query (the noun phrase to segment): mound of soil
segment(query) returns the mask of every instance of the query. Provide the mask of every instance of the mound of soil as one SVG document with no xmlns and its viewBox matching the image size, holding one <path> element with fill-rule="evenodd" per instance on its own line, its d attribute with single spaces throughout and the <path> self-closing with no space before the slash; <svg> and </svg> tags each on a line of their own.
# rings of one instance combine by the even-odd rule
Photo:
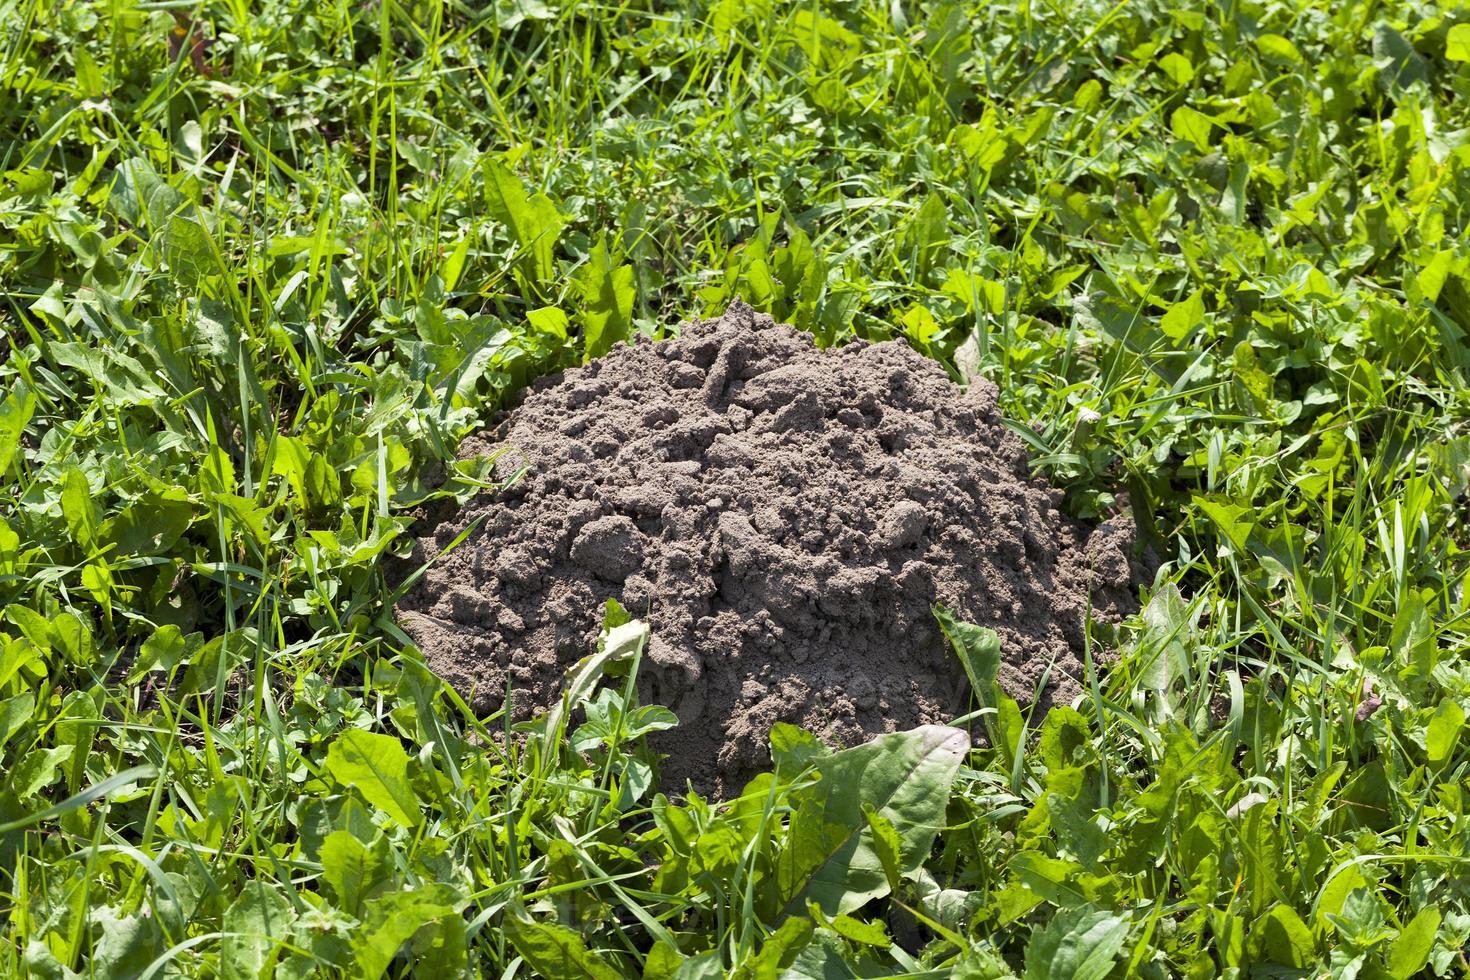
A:
<svg viewBox="0 0 1470 980">
<path fill-rule="evenodd" d="M 653 743 L 666 754 L 665 786 L 729 794 L 769 762 L 767 736 L 773 722 L 795 722 L 838 744 L 853 744 L 879 733 L 947 720 L 969 709 L 968 682 L 930 613 L 936 599 L 967 620 L 995 628 L 1002 642 L 1001 684 L 1023 704 L 1032 701 L 1043 672 L 1051 671 L 1047 702 L 1077 693 L 1083 625 L 1089 594 L 1095 617 L 1114 618 L 1131 608 L 1131 525 L 1119 519 L 1088 532 L 1058 511 L 1061 493 L 1029 479 L 1022 443 L 1000 422 L 994 385 L 955 386 L 940 366 L 899 341 L 818 350 L 809 337 L 737 303 L 721 318 L 685 325 L 678 339 L 620 346 L 602 359 L 536 383 L 494 436 L 509 452 L 497 465 L 529 469 L 507 490 L 481 496 L 428 532 L 413 557 L 420 563 L 438 554 L 472 521 L 484 518 L 475 534 L 432 567 L 398 609 L 399 620 L 436 670 L 484 710 L 498 706 L 509 681 L 517 720 L 553 703 L 566 668 L 594 649 L 603 601 L 612 596 L 653 627 L 641 678 L 643 699 L 672 707 L 681 723 Z"/>
</svg>

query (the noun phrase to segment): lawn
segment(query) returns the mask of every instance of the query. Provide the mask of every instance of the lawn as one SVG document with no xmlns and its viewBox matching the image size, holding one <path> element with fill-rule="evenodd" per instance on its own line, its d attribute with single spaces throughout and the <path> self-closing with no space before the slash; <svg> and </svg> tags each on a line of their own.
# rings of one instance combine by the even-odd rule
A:
<svg viewBox="0 0 1470 980">
<path fill-rule="evenodd" d="M 0 975 L 46 977 L 787 977 L 1448 977 L 1470 975 L 1470 305 L 1470 8 L 1446 3 L 834 2 L 172 2 L 0 0 Z M 734 803 L 629 790 L 622 775 L 645 757 L 626 673 L 645 635 L 612 608 L 606 642 L 572 693 L 609 689 L 613 735 L 578 729 L 585 713 L 561 709 L 511 738 L 430 673 L 392 618 L 394 556 L 408 551 L 415 511 L 486 490 L 493 474 L 454 452 L 535 378 L 739 299 L 832 343 L 902 336 L 963 379 L 990 378 L 1039 475 L 1065 489 L 1067 512 L 1090 522 L 1125 508 L 1161 565 L 1134 620 L 1093 631 L 1085 695 L 1040 719 L 976 685 L 987 748 L 967 752 L 934 731 L 889 741 L 903 771 L 778 730 L 772 771 Z M 951 623 L 960 653 L 984 661 L 986 637 Z"/>
</svg>

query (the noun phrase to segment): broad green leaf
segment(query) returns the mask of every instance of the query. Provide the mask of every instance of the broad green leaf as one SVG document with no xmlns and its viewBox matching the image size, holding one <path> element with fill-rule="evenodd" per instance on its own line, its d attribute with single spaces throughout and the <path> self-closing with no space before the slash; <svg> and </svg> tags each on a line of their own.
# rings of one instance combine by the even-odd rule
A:
<svg viewBox="0 0 1470 980">
<path fill-rule="evenodd" d="M 961 269 L 950 269 L 941 288 L 942 292 L 955 298 L 964 304 L 968 312 L 988 314 L 994 316 L 1004 313 L 1006 306 L 1006 289 L 1004 284 Z"/>
<path fill-rule="evenodd" d="M 586 263 L 579 269 L 577 280 L 584 304 L 583 315 L 585 338 L 584 359 L 589 360 L 604 355 L 615 343 L 628 339 L 634 302 L 633 268 L 626 265 L 614 267 L 605 243 L 599 242 L 592 250 Z"/>
<path fill-rule="evenodd" d="M 218 635 L 205 642 L 187 658 L 188 665 L 178 689 L 190 694 L 216 691 L 245 661 L 259 642 L 259 635 L 253 626 Z M 327 761 L 331 761 L 330 750 Z"/>
<path fill-rule="evenodd" d="M 1236 553 L 1243 553 L 1255 524 L 1255 512 L 1251 509 L 1231 502 L 1199 496 L 1194 499 L 1196 507 L 1211 520 L 1230 544 Z"/>
<path fill-rule="evenodd" d="M 1451 27 L 1446 36 L 1446 59 L 1452 61 L 1470 61 L 1470 24 L 1461 23 Z"/>
<path fill-rule="evenodd" d="M 67 787 L 70 792 L 77 792 L 86 773 L 87 762 L 98 734 L 102 717 L 103 691 L 98 687 L 90 691 L 73 691 L 64 698 L 55 725 L 53 738 L 58 747 L 65 745 L 72 748 L 67 767 Z"/>
<path fill-rule="evenodd" d="M 1465 711 L 1455 699 L 1445 698 L 1431 717 L 1426 732 L 1426 747 L 1428 759 L 1431 764 L 1437 766 L 1441 765 L 1450 758 L 1456 746 L 1466 719 Z"/>
<path fill-rule="evenodd" d="M 668 943 L 660 941 L 654 944 L 645 958 L 642 980 L 670 980 L 686 958 L 680 951 Z"/>
<path fill-rule="evenodd" d="M 1409 980 L 1420 973 L 1428 962 L 1441 922 L 1441 912 L 1435 908 L 1424 908 L 1411 919 L 1389 945 L 1386 968 L 1389 975 L 1397 980 Z"/>
<path fill-rule="evenodd" d="M 76 746 L 67 744 L 30 752 L 23 757 L 9 775 L 8 788 L 19 800 L 24 801 L 53 782 L 60 768 L 73 754 Z"/>
<path fill-rule="evenodd" d="M 527 320 L 534 330 L 560 340 L 564 340 L 568 337 L 569 323 L 567 315 L 559 308 L 552 306 L 548 306 L 527 311 Z"/>
<path fill-rule="evenodd" d="M 1000 691 L 997 696 L 997 702 L 992 729 L 992 745 L 1000 750 L 1006 766 L 1006 771 L 1014 775 L 1019 771 L 1019 759 L 1024 756 L 1026 723 L 1017 701 Z"/>
<path fill-rule="evenodd" d="M 974 697 L 984 707 L 995 707 L 995 686 L 1001 654 L 999 637 L 993 629 L 962 622 L 948 609 L 940 604 L 934 604 L 933 612 L 945 636 L 958 657 L 970 681 Z"/>
<path fill-rule="evenodd" d="M 1234 376 L 1246 392 L 1251 406 L 1260 414 L 1267 415 L 1271 414 L 1272 402 L 1273 379 L 1261 366 L 1255 349 L 1249 340 L 1242 340 L 1234 347 Z"/>
<path fill-rule="evenodd" d="M 685 958 L 672 973 L 671 980 L 723 980 L 726 976 L 719 950 L 711 950 L 694 956 Z"/>
<path fill-rule="evenodd" d="M 128 683 L 135 683 L 149 672 L 155 670 L 170 671 L 184 661 L 188 654 L 190 644 L 177 625 L 168 624 L 161 627 L 141 645 L 138 655 L 128 672 Z"/>
<path fill-rule="evenodd" d="M 949 241 L 949 214 L 943 199 L 938 193 L 930 192 L 911 219 L 907 237 L 916 269 L 915 282 L 926 283 L 930 269 L 934 266 L 940 252 Z"/>
<path fill-rule="evenodd" d="M 323 867 L 322 877 L 330 885 L 337 896 L 339 907 L 353 915 L 358 915 L 363 898 L 381 881 L 387 868 L 383 856 L 362 843 L 357 837 L 348 831 L 339 829 L 328 835 L 321 847 L 319 859 Z"/>
<path fill-rule="evenodd" d="M 1416 590 L 1409 590 L 1405 595 L 1396 614 L 1389 640 L 1389 645 L 1399 666 L 1401 676 L 1408 678 L 1428 678 L 1437 661 L 1437 655 L 1433 624 L 1423 597 Z"/>
<path fill-rule="evenodd" d="M 118 515 L 103 522 L 100 529 L 100 537 L 116 546 L 114 554 L 120 556 L 141 556 L 164 555 L 173 550 L 195 516 L 195 505 L 188 500 L 157 494 L 149 494 L 127 507 Z"/>
<path fill-rule="evenodd" d="M 931 312 L 922 304 L 913 304 L 900 316 L 899 321 L 905 335 L 913 341 L 915 346 L 924 349 L 940 332 L 942 328 Z"/>
<path fill-rule="evenodd" d="M 1210 148 L 1212 127 L 1216 124 L 1213 118 L 1187 106 L 1180 106 L 1170 115 L 1171 127 L 1175 135 L 1192 143 L 1202 152 L 1207 152 Z"/>
<path fill-rule="evenodd" d="M 902 843 L 896 829 L 890 820 L 879 814 L 869 806 L 864 806 L 864 813 L 872 838 L 872 845 L 892 891 L 897 891 L 900 886 L 902 854 Z"/>
<path fill-rule="evenodd" d="M 299 437 L 278 434 L 274 437 L 271 449 L 271 470 L 273 475 L 282 477 L 303 506 L 310 506 L 310 500 L 307 490 L 307 472 L 312 454 L 310 447 Z"/>
<path fill-rule="evenodd" d="M 533 286 L 549 283 L 555 273 L 554 250 L 565 223 L 554 203 L 543 193 L 529 194 L 522 182 L 500 162 L 492 158 L 486 162 L 484 184 L 487 206 L 492 217 L 508 227 L 523 253 L 522 264 Z"/>
<path fill-rule="evenodd" d="M 224 913 L 220 957 L 221 974 L 227 980 L 259 980 L 273 975 L 273 968 L 281 953 L 283 945 L 291 941 L 291 929 L 296 916 L 289 899 L 279 885 L 260 879 L 244 883 L 238 896 Z"/>
<path fill-rule="evenodd" d="M 51 624 L 42 614 L 27 606 L 15 602 L 4 607 L 4 617 L 18 627 L 25 639 L 37 649 L 48 652 L 51 648 L 53 637 Z"/>
<path fill-rule="evenodd" d="M 772 762 L 777 775 L 786 779 L 794 778 L 810 766 L 815 761 L 831 754 L 831 750 L 812 733 L 786 722 L 779 722 L 772 726 L 769 735 Z"/>
<path fill-rule="evenodd" d="M 182 214 L 176 214 L 168 220 L 162 238 L 165 254 L 171 271 L 177 281 L 191 288 L 203 277 L 218 270 L 214 254 L 214 245 L 208 233 L 199 222 Z"/>
<path fill-rule="evenodd" d="M 102 344 L 58 343 L 49 344 L 48 353 L 59 364 L 76 370 L 90 382 L 103 390 L 105 402 L 114 407 L 126 407 L 153 403 L 166 396 L 148 370 L 135 358 L 109 345 Z"/>
<path fill-rule="evenodd" d="M 0 748 L 32 717 L 35 707 L 35 696 L 28 692 L 0 701 Z"/>
<path fill-rule="evenodd" d="M 27 167 L 19 169 L 4 171 L 0 176 L 3 180 L 0 184 L 0 200 L 6 200 L 13 197 L 30 197 L 47 193 L 55 184 L 55 175 L 45 169 L 33 167 Z"/>
<path fill-rule="evenodd" d="M 517 909 L 505 913 L 503 925 L 506 936 L 536 976 L 551 980 L 620 980 L 621 974 L 602 957 L 588 948 L 579 934 L 561 925 L 536 921 Z"/>
<path fill-rule="evenodd" d="M 24 429 L 33 416 L 36 405 L 36 397 L 30 387 L 18 382 L 0 403 L 0 480 L 4 480 L 8 475 L 12 462 L 15 458 Z"/>
<path fill-rule="evenodd" d="M 1297 46 L 1288 38 L 1279 34 L 1266 33 L 1257 36 L 1254 41 L 1258 49 L 1266 57 L 1280 62 L 1299 63 L 1303 60 Z"/>
<path fill-rule="evenodd" d="M 1181 340 L 1195 327 L 1203 322 L 1205 314 L 1202 290 L 1197 290 L 1185 299 L 1172 305 L 1160 320 L 1160 329 L 1173 340 Z"/>
<path fill-rule="evenodd" d="M 133 788 L 134 784 L 156 776 L 158 771 L 150 764 L 121 771 L 51 807 L 24 815 L 0 825 L 0 834 L 23 828 L 82 810 L 93 803 L 125 788 Z"/>
<path fill-rule="evenodd" d="M 473 233 L 463 233 L 446 261 L 442 275 L 444 291 L 449 292 L 454 290 L 464 269 L 470 244 L 474 237 Z"/>
<path fill-rule="evenodd" d="M 226 526 L 227 533 L 242 531 L 257 544 L 263 545 L 270 540 L 270 532 L 269 528 L 270 512 L 249 498 L 227 493 L 211 493 L 209 497 L 210 502 L 218 508 Z"/>
<path fill-rule="evenodd" d="M 780 902 L 789 912 L 813 901 L 829 916 L 849 912 L 890 890 L 863 808 L 868 803 L 897 830 L 903 848 L 901 870 L 906 876 L 919 868 L 943 822 L 951 785 L 970 746 L 969 735 L 958 729 L 925 725 L 914 730 L 881 736 L 863 745 L 838 752 L 816 763 L 821 779 L 792 795 L 795 808 L 786 845 L 777 858 L 776 879 Z"/>
<path fill-rule="evenodd" d="M 1044 926 L 1034 933 L 1025 953 L 1025 980 L 1102 980 L 1111 973 L 1117 956 L 1127 936 L 1129 924 L 1124 916 L 1084 907 L 1062 909 Z"/>
<path fill-rule="evenodd" d="M 1003 958 L 992 946 L 973 946 L 957 960 L 951 980 L 1015 980 L 1015 974 Z"/>
<path fill-rule="evenodd" d="M 415 933 L 412 946 L 416 974 L 428 977 L 450 977 L 469 976 L 468 959 L 469 945 L 466 934 L 466 921 L 462 915 L 446 914 L 438 917 Z"/>
<path fill-rule="evenodd" d="M 1269 963 L 1301 969 L 1310 966 L 1316 959 L 1315 942 L 1308 926 L 1291 906 L 1276 904 L 1252 928 L 1251 944 L 1261 950 Z"/>
<path fill-rule="evenodd" d="M 1188 86 L 1193 80 L 1195 76 L 1195 69 L 1190 60 L 1177 52 L 1170 52 L 1158 60 L 1158 67 L 1178 87 Z"/>
<path fill-rule="evenodd" d="M 19 565 L 20 540 L 19 535 L 4 518 L 0 516 L 0 575 L 13 574 L 18 571 Z"/>
<path fill-rule="evenodd" d="M 403 945 L 422 928 L 442 917 L 457 916 L 465 901 L 449 885 L 437 883 L 418 888 L 407 888 L 367 901 L 363 916 L 362 941 L 357 948 L 354 974 L 358 980 L 379 980 Z"/>
<path fill-rule="evenodd" d="M 73 466 L 67 469 L 63 477 L 61 496 L 62 512 L 72 539 L 87 551 L 93 550 L 97 542 L 97 510 L 87 478 L 78 467 Z"/>
<path fill-rule="evenodd" d="M 810 919 L 793 916 L 785 920 L 778 929 L 766 938 L 759 951 L 740 964 L 729 974 L 730 980 L 777 980 L 785 969 L 791 965 L 798 955 L 811 941 L 814 929 L 813 923 Z M 723 975 L 716 964 L 715 978 Z"/>
<path fill-rule="evenodd" d="M 1138 682 L 1148 689 L 1161 692 L 1169 690 L 1177 679 L 1189 682 L 1191 671 L 1186 643 L 1190 640 L 1192 631 L 1188 616 L 1188 609 L 1174 583 L 1169 582 L 1155 592 L 1142 611 L 1144 626 L 1138 649 L 1143 659 Z"/>
<path fill-rule="evenodd" d="M 886 949 L 893 943 L 880 919 L 869 922 L 844 914 L 833 917 L 827 924 L 832 930 L 850 941 L 863 945 Z"/>
<path fill-rule="evenodd" d="M 1417 272 L 1412 279 L 1406 280 L 1406 290 L 1414 302 L 1426 301 L 1430 303 L 1436 302 L 1451 274 L 1456 269 L 1456 258 L 1453 250 L 1445 249 L 1436 253 L 1434 257 Z"/>
<path fill-rule="evenodd" d="M 920 867 L 913 877 L 919 910 L 940 924 L 958 932 L 963 932 L 971 915 L 988 896 L 960 888 L 945 888 L 926 868 Z"/>
<path fill-rule="evenodd" d="M 416 827 L 422 818 L 418 798 L 407 776 L 408 756 L 398 738 L 351 728 L 340 736 L 328 748 L 326 767 L 338 782 L 356 788 L 367 800 L 404 826 Z"/>
<path fill-rule="evenodd" d="M 1428 61 L 1416 51 L 1411 41 L 1387 22 L 1379 22 L 1374 31 L 1371 48 L 1374 59 L 1380 66 L 1379 79 L 1380 88 L 1389 93 L 1396 93 L 1417 84 L 1427 83 L 1430 76 L 1430 67 Z"/>
<path fill-rule="evenodd" d="M 1049 772 L 1058 772 L 1081 763 L 1077 756 L 1090 743 L 1091 733 L 1088 719 L 1075 709 L 1065 705 L 1058 705 L 1049 710 L 1042 724 L 1037 743 L 1037 752 Z"/>
<path fill-rule="evenodd" d="M 1083 870 L 1078 862 L 1049 857 L 1036 850 L 1022 850 L 1010 858 L 1009 865 L 1016 877 L 1016 883 L 1023 886 L 1038 897 L 1060 905 L 1077 903 L 1084 897 L 1075 881 Z M 1037 903 L 1032 896 L 1018 890 L 1006 897 L 1006 903 L 1028 911 Z"/>
<path fill-rule="evenodd" d="M 860 975 L 849 961 L 846 943 L 831 930 L 818 930 L 811 941 L 795 958 L 791 965 L 781 976 L 781 980 L 856 980 Z"/>
<path fill-rule="evenodd" d="M 96 931 L 97 939 L 88 962 L 88 975 L 98 977 L 137 977 L 165 949 L 157 922 L 142 910 L 125 914 L 120 907 L 97 905 L 86 912 L 87 918 Z"/>
</svg>

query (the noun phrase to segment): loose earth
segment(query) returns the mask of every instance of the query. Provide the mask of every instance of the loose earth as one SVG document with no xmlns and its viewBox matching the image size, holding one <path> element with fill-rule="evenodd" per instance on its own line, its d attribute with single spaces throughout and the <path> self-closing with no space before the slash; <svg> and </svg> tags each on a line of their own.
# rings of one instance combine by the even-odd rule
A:
<svg viewBox="0 0 1470 980">
<path fill-rule="evenodd" d="M 474 521 L 484 519 L 473 535 L 434 564 L 398 606 L 399 620 L 435 669 L 485 711 L 499 707 L 509 682 L 514 719 L 525 719 L 555 701 L 565 669 L 594 649 L 604 601 L 614 597 L 653 628 L 640 679 L 642 699 L 671 706 L 681 724 L 652 741 L 665 754 L 664 787 L 729 795 L 769 762 L 767 735 L 774 722 L 795 722 L 835 744 L 850 745 L 880 733 L 949 720 L 971 708 L 966 676 L 933 619 L 932 604 L 940 601 L 965 620 L 994 628 L 1002 641 L 1001 685 L 1021 702 L 1067 700 L 1078 692 L 1085 617 L 1115 619 L 1133 609 L 1132 525 L 1120 517 L 1089 531 L 1060 513 L 1061 492 L 1030 478 L 1022 442 L 1001 423 L 995 386 L 983 381 L 962 389 L 934 362 L 899 341 L 818 349 L 810 337 L 738 303 L 720 318 L 685 325 L 676 339 L 620 345 L 603 358 L 536 383 L 494 435 L 502 472 L 527 469 L 509 488 L 480 497 L 427 531 L 416 544 L 415 562 L 433 559 Z"/>
</svg>

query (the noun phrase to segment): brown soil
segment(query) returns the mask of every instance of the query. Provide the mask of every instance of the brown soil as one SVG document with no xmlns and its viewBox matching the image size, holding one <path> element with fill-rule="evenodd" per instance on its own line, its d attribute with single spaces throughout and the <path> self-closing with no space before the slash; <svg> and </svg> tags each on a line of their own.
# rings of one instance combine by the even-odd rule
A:
<svg viewBox="0 0 1470 980">
<path fill-rule="evenodd" d="M 795 722 L 838 744 L 951 718 L 970 709 L 968 683 L 930 613 L 937 599 L 966 620 L 995 628 L 1002 641 L 1001 684 L 1025 704 L 1049 669 L 1045 702 L 1077 694 L 1083 626 L 1090 595 L 1094 616 L 1110 620 L 1133 608 L 1131 524 L 1119 519 L 1088 532 L 1058 511 L 1061 493 L 1030 479 L 1022 443 L 1002 425 L 993 384 L 958 388 L 939 366 L 900 341 L 818 350 L 809 337 L 738 304 L 720 318 L 686 325 L 677 339 L 620 346 L 602 359 L 537 383 L 497 433 L 510 451 L 498 466 L 530 468 L 509 490 L 480 497 L 424 534 L 414 557 L 419 564 L 437 554 L 472 521 L 484 518 L 474 535 L 432 567 L 400 605 L 398 618 L 436 670 L 485 710 L 498 706 L 509 680 L 518 720 L 553 702 L 565 669 L 594 649 L 603 601 L 614 597 L 653 627 L 642 676 L 642 698 L 673 707 L 681 724 L 653 742 L 665 753 L 664 787 L 733 793 L 750 774 L 768 765 L 767 734 L 775 721 Z"/>
</svg>

